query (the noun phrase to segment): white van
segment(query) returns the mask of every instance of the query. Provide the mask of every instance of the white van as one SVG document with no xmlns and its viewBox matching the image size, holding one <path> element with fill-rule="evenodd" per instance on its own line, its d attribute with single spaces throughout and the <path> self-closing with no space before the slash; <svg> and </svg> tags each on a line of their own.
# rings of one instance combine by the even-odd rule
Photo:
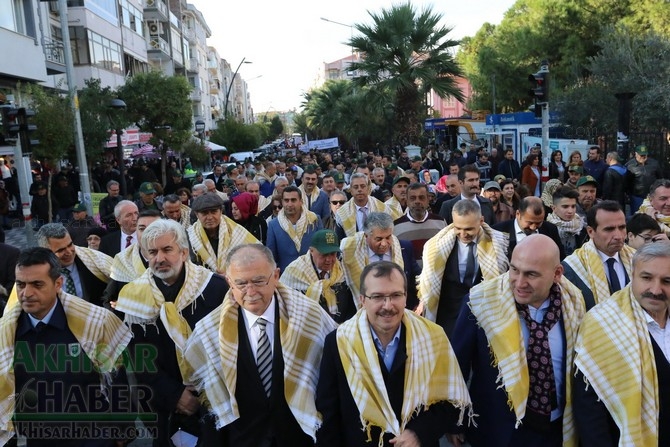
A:
<svg viewBox="0 0 670 447">
<path fill-rule="evenodd" d="M 250 151 L 245 151 L 247 152 L 238 152 L 230 154 L 230 162 L 243 162 L 248 158 L 252 160 L 252 162 L 255 158 L 255 157 L 254 153 Z"/>
</svg>

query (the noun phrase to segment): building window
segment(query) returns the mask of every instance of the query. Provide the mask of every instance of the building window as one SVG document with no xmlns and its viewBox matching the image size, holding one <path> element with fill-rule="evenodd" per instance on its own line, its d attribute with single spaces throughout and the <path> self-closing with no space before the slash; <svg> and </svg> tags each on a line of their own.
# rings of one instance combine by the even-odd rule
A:
<svg viewBox="0 0 670 447">
<path fill-rule="evenodd" d="M 21 34 L 26 34 L 26 12 L 30 13 L 31 10 L 26 11 L 26 8 L 31 7 L 31 2 L 27 0 L 4 0 L 0 2 L 0 27 L 3 28 L 8 29 Z"/>
<path fill-rule="evenodd" d="M 144 30 L 142 24 L 143 13 L 137 8 L 133 5 L 127 0 L 121 0 L 122 24 L 136 33 L 144 37 Z"/>
<path fill-rule="evenodd" d="M 73 37 L 73 44 L 77 48 L 73 51 L 74 55 L 75 64 L 87 65 L 87 64 L 119 74 L 123 74 L 122 69 L 122 53 L 120 45 L 90 30 L 85 30 L 83 27 L 74 27 L 71 32 Z M 87 39 L 84 39 L 84 33 L 87 31 Z M 87 49 L 83 42 L 88 42 Z"/>
</svg>

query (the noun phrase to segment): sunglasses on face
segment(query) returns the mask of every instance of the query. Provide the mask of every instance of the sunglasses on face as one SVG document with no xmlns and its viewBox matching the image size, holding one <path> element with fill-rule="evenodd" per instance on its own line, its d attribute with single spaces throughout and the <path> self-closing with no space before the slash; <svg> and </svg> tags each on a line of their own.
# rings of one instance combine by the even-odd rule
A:
<svg viewBox="0 0 670 447">
<path fill-rule="evenodd" d="M 332 204 L 337 204 L 342 205 L 346 203 L 346 200 L 336 200 L 334 201 L 329 202 Z"/>
<path fill-rule="evenodd" d="M 282 209 L 282 205 L 273 205 L 273 209 L 276 210 L 280 210 Z"/>
</svg>

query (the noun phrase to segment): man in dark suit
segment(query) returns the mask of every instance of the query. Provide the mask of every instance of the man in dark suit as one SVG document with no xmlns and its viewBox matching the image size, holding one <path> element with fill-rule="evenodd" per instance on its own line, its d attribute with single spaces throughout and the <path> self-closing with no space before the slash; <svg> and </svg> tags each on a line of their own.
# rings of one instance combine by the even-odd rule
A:
<svg viewBox="0 0 670 447">
<path fill-rule="evenodd" d="M 665 240 L 642 245 L 633 257 L 632 278 L 630 285 L 592 308 L 580 326 L 575 355 L 576 374 L 572 391 L 575 422 L 581 445 L 595 447 L 622 445 L 651 445 L 665 446 L 670 444 L 670 361 L 664 338 L 669 316 L 667 302 L 670 291 L 668 280 L 670 269 L 670 243 Z"/>
<path fill-rule="evenodd" d="M 455 204 L 460 200 L 470 200 L 479 204 L 484 221 L 489 225 L 495 224 L 495 214 L 491 202 L 487 199 L 479 195 L 480 191 L 480 173 L 478 168 L 474 165 L 467 165 L 459 170 L 458 177 L 461 188 L 461 194 L 443 203 L 440 209 L 439 215 L 445 219 L 448 225 L 452 223 L 452 210 Z"/>
<path fill-rule="evenodd" d="M 317 434 L 317 442 L 320 447 L 362 447 L 368 445 L 437 447 L 445 431 L 453 432 L 459 419 L 470 405 L 466 387 L 450 345 L 440 327 L 405 310 L 407 281 L 402 268 L 393 262 L 379 261 L 366 266 L 362 273 L 360 302 L 363 309 L 326 338 L 317 391 L 316 405 L 323 418 L 323 424 Z"/>
<path fill-rule="evenodd" d="M 222 192 L 224 187 L 225 179 L 223 172 L 223 166 L 218 164 L 214 166 L 213 173 L 206 176 L 205 179 L 212 179 L 215 183 L 215 187 L 217 190 Z"/>
<path fill-rule="evenodd" d="M 545 235 L 531 235 L 519 243 L 513 254 L 509 272 L 473 287 L 459 314 L 451 342 L 464 377 L 470 377 L 470 393 L 477 416 L 475 422 L 465 429 L 467 440 L 473 447 L 560 447 L 564 445 L 576 445 L 576 436 L 572 422 L 573 405 L 570 405 L 571 379 L 576 334 L 585 309 L 580 290 L 562 276 L 563 269 L 560 263 L 558 246 Z"/>
<path fill-rule="evenodd" d="M 137 241 L 136 230 L 139 213 L 137 205 L 131 201 L 126 200 L 122 200 L 114 207 L 114 214 L 120 231 L 115 231 L 105 236 L 101 240 L 99 250 L 104 253 L 113 258 L 117 254 Z"/>
<path fill-rule="evenodd" d="M 545 210 L 541 198 L 530 196 L 520 200 L 519 208 L 516 212 L 516 218 L 493 225 L 493 229 L 509 234 L 508 258 L 511 259 L 513 251 L 517 244 L 526 237 L 532 234 L 544 234 L 553 240 L 559 248 L 561 261 L 565 258 L 565 253 L 557 227 L 552 223 L 545 221 Z"/>
<path fill-rule="evenodd" d="M 42 226 L 37 233 L 37 244 L 42 247 L 50 249 L 58 258 L 61 264 L 63 279 L 63 288 L 65 292 L 83 299 L 93 304 L 103 306 L 102 296 L 109 280 L 110 269 L 113 259 L 101 252 L 82 247 L 75 246 L 66 228 L 60 223 L 50 223 Z"/>
<path fill-rule="evenodd" d="M 195 371 L 189 382 L 197 384 L 204 393 L 223 439 L 216 445 L 227 447 L 313 447 L 321 417 L 316 410 L 315 397 L 318 368 L 326 335 L 335 329 L 336 324 L 318 303 L 279 282 L 280 273 L 269 249 L 259 244 L 243 244 L 235 247 L 228 253 L 226 265 L 226 278 L 231 288 L 223 300 L 223 304 L 200 321 L 188 340 L 184 355 Z"/>
<path fill-rule="evenodd" d="M 467 295 L 473 285 L 479 284 L 483 279 L 491 279 L 508 271 L 507 252 L 507 241 L 504 235 L 485 224 L 479 207 L 471 201 L 464 200 L 456 203 L 453 210 L 453 224 L 442 230 L 427 242 L 424 248 L 424 262 L 419 284 L 421 303 L 417 311 L 420 315 L 426 308 L 426 318 L 435 322 L 442 327 L 450 339 L 460 309 L 463 297 Z"/>
</svg>

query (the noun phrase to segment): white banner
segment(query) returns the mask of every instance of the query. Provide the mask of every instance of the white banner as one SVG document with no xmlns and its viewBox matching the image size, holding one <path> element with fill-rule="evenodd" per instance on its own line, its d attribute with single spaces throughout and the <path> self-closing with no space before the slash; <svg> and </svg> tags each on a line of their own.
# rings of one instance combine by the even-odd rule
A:
<svg viewBox="0 0 670 447">
<path fill-rule="evenodd" d="M 339 147 L 339 142 L 337 137 L 334 138 L 308 141 L 307 146 L 307 150 L 311 150 L 314 149 L 318 150 L 322 150 Z"/>
</svg>

